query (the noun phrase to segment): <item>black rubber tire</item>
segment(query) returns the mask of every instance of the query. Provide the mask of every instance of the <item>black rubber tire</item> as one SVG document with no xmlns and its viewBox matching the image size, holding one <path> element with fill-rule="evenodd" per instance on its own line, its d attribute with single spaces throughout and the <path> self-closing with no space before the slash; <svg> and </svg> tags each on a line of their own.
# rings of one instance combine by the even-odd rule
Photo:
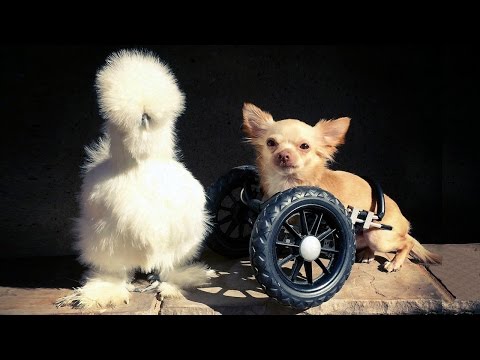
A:
<svg viewBox="0 0 480 360">
<path fill-rule="evenodd" d="M 225 198 L 243 187 L 246 182 L 256 186 L 259 184 L 259 177 L 255 166 L 249 165 L 244 165 L 232 169 L 207 188 L 207 209 L 213 220 L 213 230 L 206 239 L 206 243 L 208 247 L 220 255 L 231 258 L 247 257 L 249 253 L 251 228 L 255 220 L 256 215 L 245 205 L 238 199 L 235 206 L 235 214 L 230 214 L 234 217 L 234 221 L 239 224 L 243 224 L 246 231 L 241 238 L 232 238 L 224 233 L 217 221 L 221 205 Z M 248 212 L 251 224 L 247 225 L 246 216 Z"/>
<path fill-rule="evenodd" d="M 339 291 L 350 274 L 352 266 L 355 260 L 355 235 L 353 225 L 343 205 L 332 194 L 317 187 L 296 187 L 274 195 L 264 206 L 263 210 L 258 216 L 251 237 L 250 258 L 255 277 L 268 295 L 283 304 L 293 308 L 303 310 L 320 304 L 327 301 Z M 319 224 L 324 214 L 329 223 L 338 229 L 335 236 L 335 243 L 338 248 L 337 254 L 330 257 L 332 264 L 332 269 L 320 276 L 314 281 L 310 279 L 312 286 L 306 281 L 304 285 L 297 285 L 289 279 L 277 258 L 279 236 L 283 222 L 298 211 L 305 211 L 305 209 L 321 214 Z M 312 277 L 312 262 L 310 262 L 310 277 Z M 306 264 L 300 255 L 301 264 Z M 296 280 L 298 275 L 292 275 Z M 320 257 L 316 260 L 321 261 Z"/>
</svg>

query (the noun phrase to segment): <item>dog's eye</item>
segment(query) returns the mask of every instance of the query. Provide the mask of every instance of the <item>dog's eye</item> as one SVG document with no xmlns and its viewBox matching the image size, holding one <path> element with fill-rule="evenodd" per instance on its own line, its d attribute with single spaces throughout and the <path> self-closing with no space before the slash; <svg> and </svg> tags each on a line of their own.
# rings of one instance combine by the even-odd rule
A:
<svg viewBox="0 0 480 360">
<path fill-rule="evenodd" d="M 311 147 L 306 143 L 304 143 L 300 145 L 300 148 L 303 150 L 307 150 Z"/>
<path fill-rule="evenodd" d="M 267 146 L 272 147 L 276 145 L 276 144 L 275 140 L 271 139 L 268 139 L 267 142 Z"/>
</svg>

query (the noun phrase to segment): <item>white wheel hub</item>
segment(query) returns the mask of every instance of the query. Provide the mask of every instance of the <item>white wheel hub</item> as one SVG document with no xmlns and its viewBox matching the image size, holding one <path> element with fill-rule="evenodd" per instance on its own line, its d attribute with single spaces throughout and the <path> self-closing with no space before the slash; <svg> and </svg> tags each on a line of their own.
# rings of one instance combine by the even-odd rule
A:
<svg viewBox="0 0 480 360">
<path fill-rule="evenodd" d="M 299 251 L 301 256 L 307 261 L 312 261 L 316 260 L 319 256 L 321 251 L 321 246 L 320 242 L 315 236 L 309 235 L 302 240 Z"/>
</svg>

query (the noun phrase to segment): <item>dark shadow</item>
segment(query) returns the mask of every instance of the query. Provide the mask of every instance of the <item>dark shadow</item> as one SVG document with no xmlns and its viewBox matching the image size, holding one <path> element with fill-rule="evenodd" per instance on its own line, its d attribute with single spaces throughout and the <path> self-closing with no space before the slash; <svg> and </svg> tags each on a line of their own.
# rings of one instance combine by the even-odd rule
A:
<svg viewBox="0 0 480 360">
<path fill-rule="evenodd" d="M 28 288 L 71 288 L 80 286 L 80 282 L 82 275 L 86 268 L 77 261 L 75 256 L 64 256 L 60 257 L 39 257 L 12 259 L 0 259 L 0 286 L 5 287 Z"/>
<path fill-rule="evenodd" d="M 201 303 L 206 305 L 215 311 L 225 315 L 282 314 L 289 314 L 294 315 L 302 312 L 304 310 L 293 309 L 287 306 L 282 305 L 272 298 L 266 296 L 264 291 L 254 277 L 250 262 L 247 258 L 233 260 L 225 258 L 219 261 L 218 256 L 206 251 L 203 255 L 201 260 L 215 268 L 219 276 L 212 279 L 209 285 L 185 293 L 185 298 L 191 301 Z"/>
<path fill-rule="evenodd" d="M 383 256 L 375 255 L 375 261 L 377 261 L 379 263 L 378 268 L 379 271 L 385 272 L 387 271 L 383 268 L 383 264 L 387 261 L 391 261 Z M 414 257 L 410 256 L 404 261 L 409 261 L 415 264 L 421 265 L 425 265 L 424 266 L 426 265 L 419 260 Z"/>
<path fill-rule="evenodd" d="M 377 261 L 379 263 L 378 270 L 382 272 L 388 272 L 384 269 L 383 264 L 387 261 L 389 261 L 390 260 L 382 256 L 376 255 L 375 256 L 375 261 Z"/>
<path fill-rule="evenodd" d="M 383 256 L 377 255 L 375 255 L 375 262 L 376 260 L 379 264 L 379 266 L 382 266 L 386 261 L 390 261 L 388 259 Z"/>
<path fill-rule="evenodd" d="M 70 289 L 81 286 L 80 282 L 84 273 L 88 270 L 88 267 L 84 266 L 77 261 L 75 256 L 39 257 L 8 259 L 0 259 L 0 287 L 29 288 L 66 288 Z M 135 272 L 135 282 L 148 286 L 147 274 Z"/>
</svg>

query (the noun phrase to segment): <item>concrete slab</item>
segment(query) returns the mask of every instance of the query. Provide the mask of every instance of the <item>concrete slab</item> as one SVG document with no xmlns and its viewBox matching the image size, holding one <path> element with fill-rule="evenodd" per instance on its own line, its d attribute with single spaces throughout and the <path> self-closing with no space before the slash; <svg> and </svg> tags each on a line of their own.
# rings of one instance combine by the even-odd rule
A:
<svg viewBox="0 0 480 360">
<path fill-rule="evenodd" d="M 185 299 L 176 300 L 166 299 L 161 303 L 160 315 L 193 314 L 291 314 L 390 314 L 443 313 L 444 303 L 454 301 L 451 296 L 423 266 L 407 261 L 400 272 L 393 273 L 386 273 L 379 270 L 379 265 L 387 259 L 392 259 L 393 254 L 378 254 L 375 261 L 369 264 L 354 264 L 351 275 L 341 290 L 328 302 L 303 312 L 282 306 L 266 295 L 254 278 L 248 259 L 234 260 L 228 260 L 207 252 L 204 261 L 219 272 L 219 278 L 213 279 L 210 285 L 185 293 Z"/>
<path fill-rule="evenodd" d="M 446 304 L 447 310 L 454 312 L 467 312 L 480 313 L 480 244 L 430 244 L 426 246 L 429 250 L 439 253 L 443 256 L 443 262 L 442 266 L 431 266 L 429 270 L 449 291 L 454 296 L 454 303 Z"/>
<path fill-rule="evenodd" d="M 14 259 L 3 259 L 0 263 L 0 315 L 37 315 L 70 314 L 74 315 L 87 314 L 116 314 L 120 315 L 127 314 L 137 315 L 146 314 L 158 314 L 160 305 L 153 294 L 132 293 L 129 305 L 120 305 L 114 309 L 92 310 L 87 311 L 68 308 L 55 308 L 54 303 L 57 299 L 70 293 L 72 288 L 80 285 L 79 281 L 85 268 L 80 265 L 72 255 L 65 257 L 45 257 Z M 141 287 L 149 283 L 141 278 L 135 283 Z"/>
<path fill-rule="evenodd" d="M 370 264 L 354 264 L 351 275 L 341 290 L 328 302 L 302 312 L 285 307 L 267 296 L 255 279 L 248 258 L 237 260 L 226 259 L 208 250 L 203 253 L 202 260 L 218 271 L 219 276 L 207 286 L 185 292 L 185 298 L 157 300 L 155 294 L 132 293 L 130 304 L 111 309 L 86 311 L 64 308 L 57 309 L 53 304 L 56 299 L 69 293 L 72 287 L 80 286 L 78 281 L 85 269 L 77 263 L 73 257 L 14 259 L 4 259 L 0 264 L 0 315 L 23 314 L 39 315 L 64 314 L 134 314 L 187 315 L 246 314 L 307 314 L 311 315 L 334 314 L 344 315 L 357 314 L 430 314 L 480 313 L 480 244 L 451 245 L 426 245 L 426 247 L 443 255 L 444 265 L 426 268 L 407 260 L 400 272 L 388 274 L 379 270 L 379 266 L 387 259 L 391 259 L 393 254 L 377 254 L 375 261 Z M 137 286 L 146 286 L 146 280 L 141 276 L 136 282 Z"/>
<path fill-rule="evenodd" d="M 112 309 L 113 308 L 94 310 L 79 310 L 66 307 L 58 308 L 53 304 L 58 298 L 69 294 L 72 291 L 68 289 L 53 289 L 43 288 L 33 289 L 0 287 L 0 315 L 87 315 L 106 314 L 117 315 L 147 315 L 158 314 L 160 306 L 160 304 L 152 294 L 147 294 L 133 293 L 129 304 L 122 305 Z"/>
</svg>

